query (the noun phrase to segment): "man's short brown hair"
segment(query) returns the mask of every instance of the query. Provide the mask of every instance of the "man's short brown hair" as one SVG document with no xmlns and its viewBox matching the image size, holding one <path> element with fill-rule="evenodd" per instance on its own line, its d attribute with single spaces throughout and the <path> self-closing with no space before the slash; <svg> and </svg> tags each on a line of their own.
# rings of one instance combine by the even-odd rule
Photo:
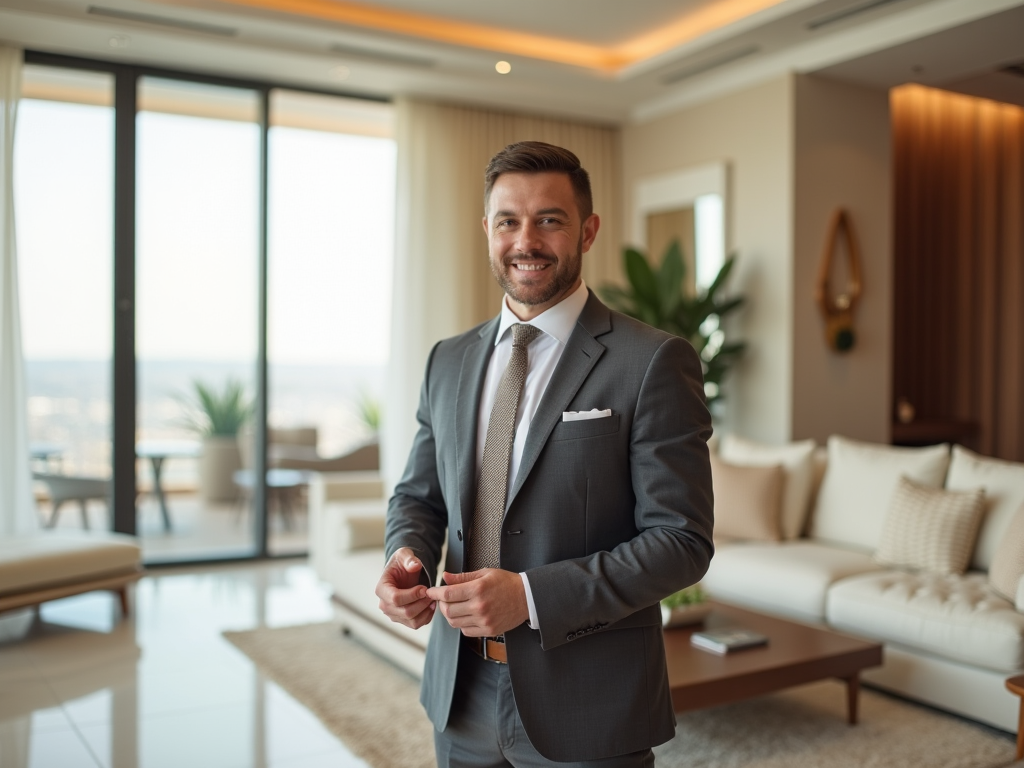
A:
<svg viewBox="0 0 1024 768">
<path fill-rule="evenodd" d="M 495 182 L 502 173 L 539 173 L 550 172 L 566 174 L 569 178 L 582 222 L 587 220 L 593 212 L 593 203 L 589 176 L 574 153 L 567 149 L 539 141 L 524 141 L 510 144 L 496 154 L 489 163 L 485 172 L 484 207 L 486 213 L 490 195 Z"/>
</svg>

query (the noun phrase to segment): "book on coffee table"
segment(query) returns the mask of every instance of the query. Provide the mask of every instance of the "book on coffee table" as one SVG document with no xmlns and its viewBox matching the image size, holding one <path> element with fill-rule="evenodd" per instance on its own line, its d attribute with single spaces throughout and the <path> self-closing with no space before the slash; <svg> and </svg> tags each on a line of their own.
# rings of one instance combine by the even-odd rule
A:
<svg viewBox="0 0 1024 768">
<path fill-rule="evenodd" d="M 768 644 L 768 637 L 760 633 L 743 629 L 730 629 L 726 630 L 718 630 L 694 632 L 691 636 L 691 644 L 699 648 L 721 654 L 725 654 L 733 651 L 761 646 Z"/>
</svg>

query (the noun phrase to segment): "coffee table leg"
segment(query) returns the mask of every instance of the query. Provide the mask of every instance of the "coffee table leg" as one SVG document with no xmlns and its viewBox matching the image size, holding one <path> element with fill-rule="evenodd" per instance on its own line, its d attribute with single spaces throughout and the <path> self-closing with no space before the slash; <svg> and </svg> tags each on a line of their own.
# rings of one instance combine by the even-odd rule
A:
<svg viewBox="0 0 1024 768">
<path fill-rule="evenodd" d="M 854 675 L 845 679 L 847 689 L 848 723 L 855 726 L 858 722 L 858 709 L 860 684 L 859 675 Z"/>
</svg>

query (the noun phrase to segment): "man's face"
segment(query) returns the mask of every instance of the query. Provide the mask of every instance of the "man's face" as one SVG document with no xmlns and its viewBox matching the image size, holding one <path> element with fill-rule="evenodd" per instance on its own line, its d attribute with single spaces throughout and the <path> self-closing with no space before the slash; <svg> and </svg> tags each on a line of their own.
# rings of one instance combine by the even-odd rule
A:
<svg viewBox="0 0 1024 768">
<path fill-rule="evenodd" d="M 561 173 L 504 173 L 493 184 L 483 225 L 489 241 L 489 259 L 492 272 L 509 299 L 509 307 L 521 320 L 529 320 L 558 303 L 579 286 L 583 253 L 589 251 L 599 228 L 599 218 L 594 214 L 582 223 L 569 177 Z"/>
</svg>

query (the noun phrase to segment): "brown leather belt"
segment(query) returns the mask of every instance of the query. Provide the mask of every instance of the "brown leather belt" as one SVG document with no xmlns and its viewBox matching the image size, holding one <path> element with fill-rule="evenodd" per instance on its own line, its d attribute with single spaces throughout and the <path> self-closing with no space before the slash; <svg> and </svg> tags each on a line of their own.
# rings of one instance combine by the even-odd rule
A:
<svg viewBox="0 0 1024 768">
<path fill-rule="evenodd" d="M 486 661 L 502 664 L 507 664 L 507 657 L 506 646 L 503 639 L 499 640 L 492 638 L 468 637 L 464 636 L 464 640 L 467 644 L 469 648 Z"/>
</svg>

